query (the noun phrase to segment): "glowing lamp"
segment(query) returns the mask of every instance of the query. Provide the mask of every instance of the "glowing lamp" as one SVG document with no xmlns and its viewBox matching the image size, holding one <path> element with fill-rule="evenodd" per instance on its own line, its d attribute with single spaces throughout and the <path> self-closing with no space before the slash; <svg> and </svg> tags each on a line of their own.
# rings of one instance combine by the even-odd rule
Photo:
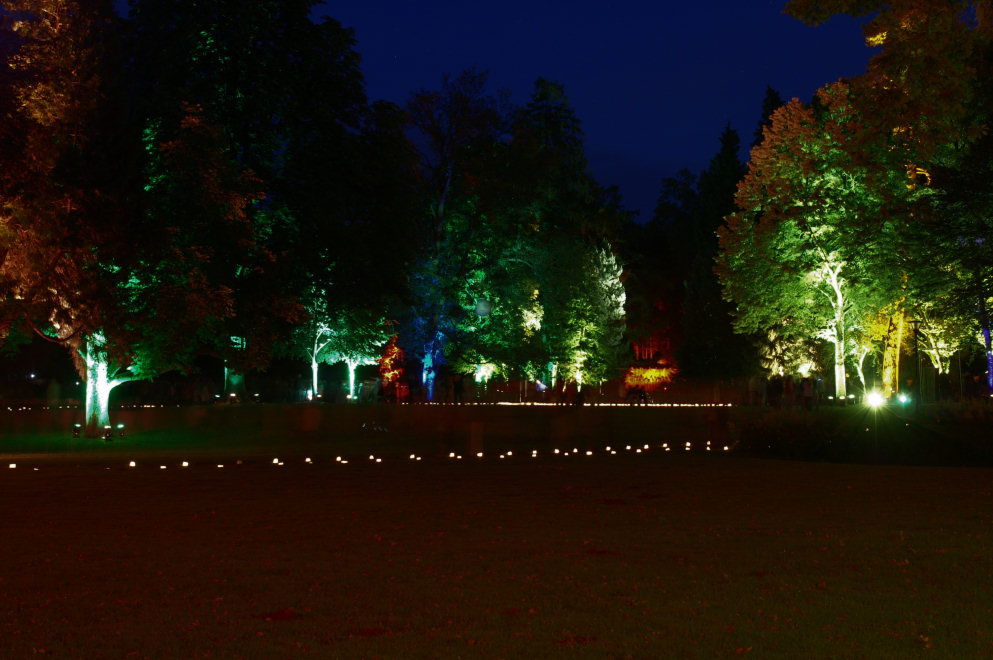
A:
<svg viewBox="0 0 993 660">
<path fill-rule="evenodd" d="M 273 464 L 277 464 L 279 463 L 279 459 L 278 458 L 274 458 L 272 461 Z"/>
<path fill-rule="evenodd" d="M 136 462 L 134 461 L 130 461 L 129 463 L 129 467 L 136 467 Z"/>
<path fill-rule="evenodd" d="M 16 463 L 10 463 L 9 465 L 9 469 L 16 469 Z"/>
<path fill-rule="evenodd" d="M 865 400 L 867 405 L 873 408 L 879 408 L 885 403 L 885 399 L 881 393 L 874 391 L 867 394 Z"/>
<path fill-rule="evenodd" d="M 76 423 L 74 425 L 72 438 L 79 438 L 81 433 L 82 426 L 80 423 Z"/>
<path fill-rule="evenodd" d="M 905 404 L 909 401 L 909 397 L 902 393 L 898 395 L 898 399 L 901 404 Z"/>
<path fill-rule="evenodd" d="M 306 459 L 305 457 L 305 463 L 310 464 L 312 464 L 312 462 L 311 458 L 307 457 Z"/>
<path fill-rule="evenodd" d="M 181 465 L 184 468 L 189 466 L 189 464 L 187 461 L 183 461 Z"/>
</svg>

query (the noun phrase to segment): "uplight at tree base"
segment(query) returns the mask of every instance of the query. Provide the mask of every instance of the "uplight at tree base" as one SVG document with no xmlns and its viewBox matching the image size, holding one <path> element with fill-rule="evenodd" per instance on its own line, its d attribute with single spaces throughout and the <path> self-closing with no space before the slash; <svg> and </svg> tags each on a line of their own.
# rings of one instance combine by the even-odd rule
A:
<svg viewBox="0 0 993 660">
<path fill-rule="evenodd" d="M 876 391 L 872 391 L 867 394 L 865 398 L 865 401 L 867 405 L 873 408 L 878 408 L 885 404 L 885 399 L 882 394 Z"/>
</svg>

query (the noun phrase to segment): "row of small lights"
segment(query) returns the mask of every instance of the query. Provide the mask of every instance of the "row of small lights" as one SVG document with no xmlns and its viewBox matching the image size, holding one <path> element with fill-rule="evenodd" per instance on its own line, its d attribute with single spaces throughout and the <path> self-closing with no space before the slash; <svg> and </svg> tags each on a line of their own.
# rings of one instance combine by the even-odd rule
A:
<svg viewBox="0 0 993 660">
<path fill-rule="evenodd" d="M 614 455 L 623 452 L 638 454 L 646 453 L 651 450 L 651 446 L 647 444 L 640 447 L 625 445 L 623 449 L 607 446 L 603 449 L 605 454 Z M 580 451 L 577 447 L 566 451 L 555 449 L 545 453 L 549 455 L 566 457 L 583 455 L 590 457 L 597 455 L 593 450 Z M 383 458 L 370 453 L 367 460 L 377 464 L 383 463 Z M 452 460 L 462 460 L 463 456 L 455 452 L 449 452 L 447 459 Z M 501 460 L 514 457 L 514 451 L 508 451 L 498 455 Z M 338 455 L 335 459 L 336 464 L 344 465 L 349 463 L 348 459 Z M 417 462 L 422 461 L 423 457 L 416 454 L 410 454 L 407 460 Z M 279 467 L 284 466 L 285 462 L 276 457 L 272 459 L 271 464 Z M 669 453 L 673 448 L 668 443 L 664 443 L 659 448 Z M 684 451 L 688 452 L 692 450 L 692 443 L 687 441 L 683 447 Z M 536 449 L 531 451 L 530 458 L 539 458 L 540 452 Z M 486 457 L 485 452 L 476 452 L 475 457 L 480 460 Z M 711 441 L 706 441 L 705 451 L 712 451 Z M 304 464 L 313 465 L 314 461 L 309 457 L 304 459 Z M 190 467 L 190 462 L 182 461 L 179 467 L 184 468 Z M 131 469 L 139 466 L 137 462 L 132 460 L 128 465 Z M 9 463 L 9 469 L 17 469 L 16 463 Z M 226 464 L 220 463 L 215 465 L 219 469 L 224 468 Z M 723 452 L 729 452 L 731 447 L 724 445 Z M 167 469 L 168 465 L 160 465 L 159 469 L 163 470 Z M 235 465 L 243 465 L 243 460 L 237 460 Z"/>
<path fill-rule="evenodd" d="M 734 407 L 732 403 L 630 403 L 626 402 L 614 403 L 593 403 L 587 402 L 580 405 L 584 407 L 646 407 L 669 408 Z M 517 406 L 540 407 L 571 407 L 570 404 L 550 402 L 476 402 L 458 403 L 426 402 L 412 405 L 447 406 Z M 79 409 L 78 405 L 55 406 L 23 406 L 15 407 L 7 406 L 8 411 L 52 410 L 59 409 Z M 121 409 L 151 409 L 171 407 L 181 407 L 180 404 L 131 404 L 121 405 Z M 252 398 L 259 397 L 256 393 Z M 233 393 L 230 397 L 236 397 Z M 220 398 L 218 394 L 214 397 Z M 850 398 L 854 398 L 853 394 Z"/>
</svg>

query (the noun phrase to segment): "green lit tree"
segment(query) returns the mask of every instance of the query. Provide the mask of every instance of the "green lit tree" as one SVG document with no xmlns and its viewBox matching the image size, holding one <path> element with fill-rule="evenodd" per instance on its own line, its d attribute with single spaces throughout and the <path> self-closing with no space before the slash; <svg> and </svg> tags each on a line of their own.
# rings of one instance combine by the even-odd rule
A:
<svg viewBox="0 0 993 660">
<path fill-rule="evenodd" d="M 736 202 L 740 211 L 730 216 L 719 232 L 721 250 L 716 266 L 727 298 L 736 305 L 735 322 L 739 331 L 760 333 L 774 329 L 783 337 L 819 337 L 833 346 L 835 396 L 847 396 L 845 367 L 849 335 L 855 320 L 898 299 L 903 279 L 902 272 L 884 269 L 873 244 L 881 241 L 882 230 L 877 221 L 882 193 L 867 184 L 866 170 L 853 163 L 841 146 L 860 124 L 850 104 L 848 87 L 839 82 L 818 92 L 817 103 L 808 107 L 795 100 L 774 113 L 762 144 L 753 150 L 747 176 L 739 188 Z"/>
<path fill-rule="evenodd" d="M 172 141 L 143 140 L 127 109 L 115 35 L 116 18 L 110 3 L 37 2 L 8 3 L 7 8 L 18 15 L 11 35 L 20 45 L 8 58 L 0 86 L 20 102 L 10 119 L 17 128 L 17 139 L 3 140 L 5 169 L 1 191 L 4 246 L 3 281 L 14 283 L 3 300 L 4 318 L 15 318 L 68 348 L 86 385 L 86 429 L 91 436 L 107 425 L 109 392 L 118 384 L 185 366 L 191 354 L 191 338 L 231 314 L 230 288 L 213 278 L 212 266 L 218 235 L 235 245 L 252 239 L 243 229 L 245 208 L 258 194 L 251 175 L 224 158 L 218 146 L 219 136 L 193 107 L 187 107 Z M 185 212 L 167 215 L 159 201 L 182 193 Z"/>
<path fill-rule="evenodd" d="M 298 298 L 311 286 L 327 287 L 329 264 L 340 262 L 338 228 L 362 215 L 356 191 L 369 189 L 356 176 L 370 160 L 363 151 L 363 131 L 369 118 L 353 33 L 333 20 L 311 21 L 314 0 L 266 0 L 250 3 L 227 0 L 207 0 L 192 4 L 175 0 L 143 0 L 131 3 L 131 64 L 140 116 L 162 141 L 171 140 L 182 105 L 191 103 L 201 107 L 206 120 L 223 132 L 226 156 L 253 171 L 265 194 L 249 206 L 248 214 L 258 246 L 245 260 L 232 260 L 224 265 L 233 299 L 232 314 L 218 327 L 209 344 L 235 375 L 267 364 L 273 345 L 289 336 L 291 328 L 304 317 Z"/>
<path fill-rule="evenodd" d="M 480 208 L 477 181 L 506 137 L 507 124 L 506 99 L 486 93 L 487 74 L 471 69 L 454 78 L 444 75 L 441 89 L 436 91 L 422 90 L 413 94 L 406 105 L 412 127 L 420 137 L 423 211 L 419 215 L 419 256 L 409 280 L 410 302 L 406 309 L 403 336 L 411 351 L 422 363 L 422 380 L 428 401 L 433 399 L 435 377 L 447 354 L 460 348 L 452 342 L 460 332 L 459 324 L 466 318 L 459 298 L 467 283 L 480 278 L 494 254 L 487 238 L 495 234 L 495 216 L 486 216 Z"/>
</svg>

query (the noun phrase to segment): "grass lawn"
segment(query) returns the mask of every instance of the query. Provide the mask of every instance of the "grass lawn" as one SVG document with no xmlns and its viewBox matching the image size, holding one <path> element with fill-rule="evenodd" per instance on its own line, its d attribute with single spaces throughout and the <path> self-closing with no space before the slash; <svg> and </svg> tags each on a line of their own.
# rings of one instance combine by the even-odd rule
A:
<svg viewBox="0 0 993 660">
<path fill-rule="evenodd" d="M 388 420 L 391 431 L 361 430 L 365 412 L 266 428 L 258 419 L 201 424 L 188 430 L 202 442 L 217 439 L 182 469 L 179 455 L 197 448 L 176 427 L 138 432 L 110 446 L 58 454 L 58 432 L 32 445 L 23 429 L 0 438 L 5 457 L 0 480 L 0 657 L 19 658 L 39 654 L 73 658 L 526 657 L 914 657 L 993 657 L 993 470 L 985 468 L 871 466 L 766 460 L 721 453 L 651 452 L 531 457 L 522 451 L 504 460 L 490 453 L 492 437 L 506 438 L 514 423 L 557 441 L 622 443 L 634 427 L 655 438 L 681 439 L 686 428 L 706 435 L 706 423 L 686 417 L 647 430 L 638 410 L 629 422 L 510 413 L 504 418 L 441 420 L 438 415 Z M 444 449 L 483 444 L 487 458 L 445 459 Z M 355 457 L 342 466 L 332 456 L 344 447 L 363 454 L 371 446 L 383 463 Z M 426 455 L 419 463 L 402 457 L 412 444 Z M 126 468 L 125 455 L 135 455 L 139 467 Z M 278 450 L 286 465 L 270 464 Z M 345 430 L 327 439 L 336 424 Z"/>
</svg>

